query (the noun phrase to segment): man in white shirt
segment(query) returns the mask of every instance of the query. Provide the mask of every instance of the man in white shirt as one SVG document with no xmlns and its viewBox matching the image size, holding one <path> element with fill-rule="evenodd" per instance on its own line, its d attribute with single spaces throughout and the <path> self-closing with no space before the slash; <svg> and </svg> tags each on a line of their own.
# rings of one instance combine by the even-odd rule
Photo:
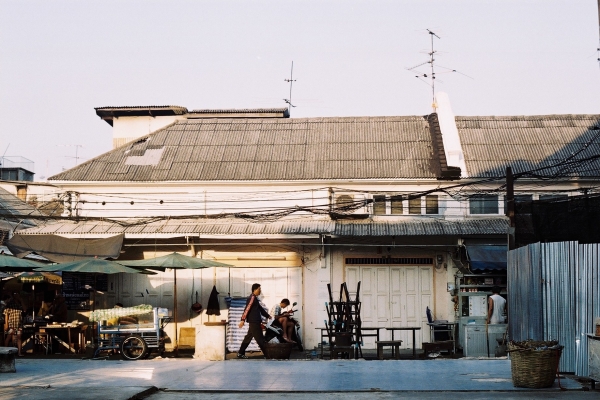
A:
<svg viewBox="0 0 600 400">
<path fill-rule="evenodd" d="M 492 287 L 492 295 L 488 299 L 488 311 L 487 324 L 500 324 L 505 323 L 504 316 L 505 311 L 506 313 L 506 300 L 499 294 L 501 289 L 497 286 Z"/>
</svg>

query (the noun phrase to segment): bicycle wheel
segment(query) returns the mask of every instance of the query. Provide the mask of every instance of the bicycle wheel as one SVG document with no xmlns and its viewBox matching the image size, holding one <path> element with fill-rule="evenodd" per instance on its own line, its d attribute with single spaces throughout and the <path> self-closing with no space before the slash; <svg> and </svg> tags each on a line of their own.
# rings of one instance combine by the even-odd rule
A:
<svg viewBox="0 0 600 400">
<path fill-rule="evenodd" d="M 144 339 L 138 336 L 133 335 L 124 339 L 121 344 L 121 355 L 124 360 L 136 360 L 140 359 L 144 357 L 148 350 L 147 344 Z"/>
</svg>

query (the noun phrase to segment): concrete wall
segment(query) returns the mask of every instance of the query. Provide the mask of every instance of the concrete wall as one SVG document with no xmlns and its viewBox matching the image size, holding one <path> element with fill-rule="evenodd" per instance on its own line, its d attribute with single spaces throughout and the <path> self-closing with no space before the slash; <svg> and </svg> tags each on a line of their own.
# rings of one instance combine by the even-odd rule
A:
<svg viewBox="0 0 600 400">
<path fill-rule="evenodd" d="M 148 116 L 124 117 L 115 117 L 113 120 L 113 148 L 117 148 L 127 143 L 143 136 L 147 135 L 172 123 L 179 119 L 183 119 L 183 117 L 179 115 L 173 116 L 158 116 L 154 117 Z"/>
</svg>

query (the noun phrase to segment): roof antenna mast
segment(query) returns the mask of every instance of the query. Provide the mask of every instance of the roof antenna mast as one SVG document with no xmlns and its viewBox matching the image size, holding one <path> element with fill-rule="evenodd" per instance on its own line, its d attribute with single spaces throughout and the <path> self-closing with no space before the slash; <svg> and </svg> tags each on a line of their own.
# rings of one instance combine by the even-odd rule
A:
<svg viewBox="0 0 600 400">
<path fill-rule="evenodd" d="M 432 99 L 432 105 L 435 111 L 436 106 L 435 101 L 435 76 L 434 61 L 435 63 L 434 54 L 436 53 L 434 49 L 434 36 L 438 38 L 438 39 L 442 39 L 440 37 L 433 32 L 428 29 L 427 28 L 427 32 L 429 33 L 431 40 L 431 50 L 429 54 L 430 58 L 429 63 L 430 63 L 431 71 L 431 77 Z"/>
<path fill-rule="evenodd" d="M 292 103 L 292 90 L 293 82 L 297 81 L 293 79 L 293 62 L 292 60 L 291 67 L 290 78 L 288 79 L 284 79 L 285 82 L 289 82 L 289 99 L 283 99 L 290 107 L 290 115 L 291 113 L 291 107 L 295 107 Z"/>
<path fill-rule="evenodd" d="M 426 29 L 431 39 L 431 51 L 427 53 L 429 56 L 429 60 L 410 68 L 405 68 L 409 71 L 413 71 L 419 73 L 415 77 L 420 80 L 427 84 L 431 87 L 432 91 L 432 107 L 434 112 L 436 111 L 437 105 L 435 101 L 435 82 L 436 78 L 435 65 L 435 54 L 437 53 L 434 49 L 434 37 L 441 39 L 437 34 L 428 29 Z M 453 72 L 458 73 L 472 79 L 470 76 L 463 74 L 457 70 L 441 66 L 438 65 L 438 68 L 445 70 L 440 73 L 444 73 Z M 430 64 L 430 72 L 429 76 L 425 73 L 421 73 L 416 69 L 420 67 L 425 65 Z M 429 82 L 428 82 L 422 78 L 429 78 Z"/>
</svg>

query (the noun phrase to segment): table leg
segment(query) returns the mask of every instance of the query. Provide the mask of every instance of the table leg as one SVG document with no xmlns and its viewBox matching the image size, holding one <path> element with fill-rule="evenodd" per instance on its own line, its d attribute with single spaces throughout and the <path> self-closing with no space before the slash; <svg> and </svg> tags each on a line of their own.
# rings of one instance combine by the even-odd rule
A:
<svg viewBox="0 0 600 400">
<path fill-rule="evenodd" d="M 391 330 L 391 339 L 393 342 L 394 338 L 394 330 Z M 395 352 L 394 354 L 395 349 L 393 345 L 392 348 L 392 357 L 395 357 Z"/>
<path fill-rule="evenodd" d="M 412 342 L 413 348 L 413 359 L 416 359 L 416 350 L 415 346 L 416 346 L 415 340 L 416 336 L 416 330 L 414 329 L 412 329 L 412 338 L 413 344 Z"/>
<path fill-rule="evenodd" d="M 76 352 L 74 350 L 72 341 L 71 336 L 71 328 L 67 328 L 68 334 L 68 340 L 69 348 L 72 352 Z"/>
<path fill-rule="evenodd" d="M 323 358 L 324 351 L 323 349 L 324 345 L 323 344 L 323 329 L 321 329 L 320 332 L 320 346 L 321 352 L 320 350 L 321 361 Z"/>
</svg>

